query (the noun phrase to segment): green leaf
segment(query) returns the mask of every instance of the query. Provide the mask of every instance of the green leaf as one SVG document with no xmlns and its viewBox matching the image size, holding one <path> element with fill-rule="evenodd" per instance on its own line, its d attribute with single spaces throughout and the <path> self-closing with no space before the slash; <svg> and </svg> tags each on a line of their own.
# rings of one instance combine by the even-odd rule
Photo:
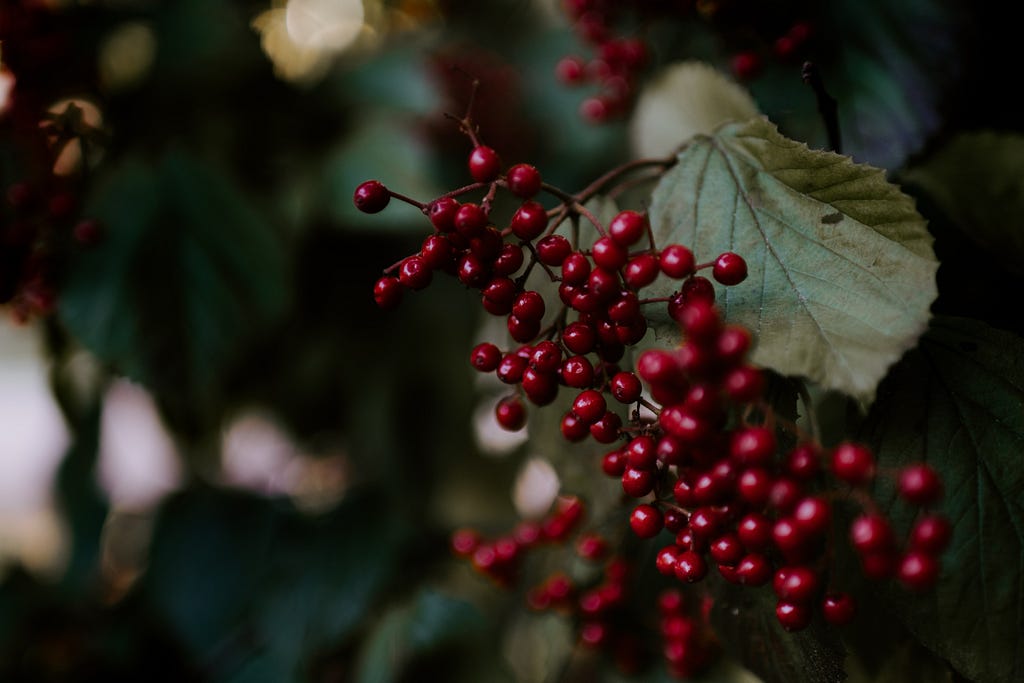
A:
<svg viewBox="0 0 1024 683">
<path fill-rule="evenodd" d="M 179 396 L 183 402 L 206 398 L 242 345 L 281 313 L 286 302 L 287 276 L 283 246 L 267 221 L 228 178 L 184 153 L 171 153 L 154 166 L 134 159 L 125 162 L 103 181 L 85 211 L 103 222 L 106 240 L 99 246 L 77 253 L 60 299 L 60 315 L 75 337 L 100 358 L 161 394 Z"/>
<path fill-rule="evenodd" d="M 681 243 L 690 246 L 700 261 L 714 260 L 721 252 L 734 251 L 746 259 L 750 273 L 746 281 L 725 291 L 717 301 L 730 321 L 750 327 L 758 341 L 752 361 L 785 375 L 801 376 L 868 402 L 889 366 L 914 344 L 927 325 L 929 305 L 936 296 L 935 275 L 937 268 L 925 222 L 915 210 L 913 201 L 885 179 L 882 170 L 853 163 L 848 157 L 812 150 L 779 134 L 771 122 L 762 119 L 724 126 L 713 137 L 699 136 L 679 154 L 678 164 L 665 174 L 653 192 L 650 219 L 657 244 Z M 655 331 L 661 335 L 678 336 L 678 326 L 663 313 Z M 652 296 L 668 295 L 677 284 L 661 279 L 652 289 Z"/>
<path fill-rule="evenodd" d="M 974 321 L 939 317 L 921 341 L 920 348 L 907 355 L 880 387 L 878 400 L 866 425 L 865 437 L 876 446 L 881 468 L 897 468 L 914 461 L 926 461 L 942 475 L 947 495 L 940 509 L 954 525 L 952 544 L 943 559 L 943 571 L 935 591 L 915 596 L 894 589 L 888 600 L 913 634 L 967 677 L 981 682 L 1024 679 L 1024 472 L 1021 459 L 1024 446 L 1024 339 Z M 889 514 L 903 528 L 907 528 L 914 512 L 894 498 L 891 484 L 883 485 L 879 500 L 890 500 Z"/>
<path fill-rule="evenodd" d="M 835 631 L 815 620 L 809 628 L 799 632 L 789 633 L 782 628 L 775 615 L 775 597 L 768 588 L 756 589 L 731 585 L 716 579 L 713 591 L 715 599 L 711 615 L 711 623 L 723 646 L 742 664 L 767 683 L 787 683 L 800 680 L 805 683 L 834 683 L 844 680 L 846 676 L 843 668 L 844 650 Z"/>
<path fill-rule="evenodd" d="M 920 187 L 967 235 L 1009 269 L 1024 274 L 1024 135 L 981 132 L 960 134 L 920 165 L 902 174 L 901 180 Z"/>
</svg>

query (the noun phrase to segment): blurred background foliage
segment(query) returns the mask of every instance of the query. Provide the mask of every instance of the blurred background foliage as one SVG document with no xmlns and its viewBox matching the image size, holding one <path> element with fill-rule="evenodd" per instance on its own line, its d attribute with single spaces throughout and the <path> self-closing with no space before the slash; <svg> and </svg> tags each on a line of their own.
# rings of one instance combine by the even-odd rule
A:
<svg viewBox="0 0 1024 683">
<path fill-rule="evenodd" d="M 62 58 L 11 67 L 48 102 L 70 97 L 100 115 L 103 145 L 84 152 L 84 211 L 104 226 L 99 244 L 71 249 L 62 265 L 55 315 L 3 336 L 4 405 L 20 417 L 30 409 L 25 366 L 45 374 L 60 417 L 19 425 L 34 438 L 0 456 L 12 461 L 27 449 L 55 450 L 41 500 L 32 511 L 6 506 L 2 520 L 13 530 L 33 513 L 45 520 L 22 535 L 0 531 L 0 556 L 8 558 L 0 589 L 0 681 L 395 681 L 616 680 L 617 673 L 586 658 L 566 667 L 572 637 L 558 618 L 522 616 L 522 596 L 498 591 L 448 555 L 447 534 L 464 523 L 499 532 L 515 523 L 511 484 L 524 459 L 541 447 L 552 460 L 581 458 L 535 444 L 495 459 L 473 429 L 481 395 L 465 359 L 479 332 L 480 310 L 472 293 L 446 280 L 407 300 L 397 315 L 376 309 L 370 291 L 382 268 L 418 248 L 427 224 L 417 212 L 397 205 L 374 217 L 352 207 L 352 188 L 370 177 L 423 201 L 464 184 L 468 142 L 444 115 L 463 113 L 473 77 L 481 82 L 475 114 L 484 139 L 509 163 L 533 162 L 549 182 L 573 190 L 629 156 L 625 123 L 589 126 L 577 116 L 581 94 L 556 82 L 552 68 L 562 56 L 583 50 L 554 2 L 441 0 L 324 1 L 332 34 L 291 5 L 318 8 L 312 0 L 100 0 L 51 3 L 52 30 L 43 38 L 62 41 Z M 965 128 L 1020 129 L 1019 107 L 1010 106 L 1004 68 L 1020 63 L 1002 7 L 929 1 L 839 0 L 820 10 L 823 74 L 840 103 L 847 153 L 895 171 Z M 799 65 L 774 64 L 751 86 L 760 106 L 792 137 L 824 144 L 812 94 L 800 82 Z M 656 65 L 687 56 L 725 67 L 735 46 L 698 22 L 650 27 Z M 30 166 L 14 136 L 0 138 L 0 179 L 9 186 Z M 989 306 L 981 293 L 948 287 L 939 307 Z M 977 251 L 941 237 L 968 252 L 945 267 L 945 277 L 959 278 Z M 736 681 L 742 672 L 718 669 L 713 678 Z M 666 676 L 656 665 L 645 680 Z"/>
</svg>

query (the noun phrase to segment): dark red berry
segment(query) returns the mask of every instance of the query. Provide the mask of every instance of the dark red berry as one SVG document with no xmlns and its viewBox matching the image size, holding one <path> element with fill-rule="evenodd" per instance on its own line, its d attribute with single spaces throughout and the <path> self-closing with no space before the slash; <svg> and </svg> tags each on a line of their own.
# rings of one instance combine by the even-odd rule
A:
<svg viewBox="0 0 1024 683">
<path fill-rule="evenodd" d="M 540 294 L 535 291 L 529 290 L 519 294 L 514 301 L 512 309 L 513 314 L 524 320 L 541 320 L 545 312 L 545 306 L 544 301 Z"/>
<path fill-rule="evenodd" d="M 845 442 L 835 447 L 832 454 L 832 471 L 837 478 L 853 485 L 864 485 L 873 478 L 875 470 L 875 460 L 873 452 L 865 445 L 849 442 Z"/>
<path fill-rule="evenodd" d="M 936 558 L 932 555 L 918 551 L 910 551 L 900 559 L 897 575 L 900 581 L 908 590 L 917 591 L 924 591 L 933 587 L 938 579 L 939 569 L 939 564 Z"/>
<path fill-rule="evenodd" d="M 771 563 L 767 557 L 761 554 L 755 553 L 749 553 L 742 557 L 736 567 L 736 572 L 739 583 L 752 586 L 760 586 L 765 584 L 772 578 L 772 567 Z"/>
<path fill-rule="evenodd" d="M 812 537 L 821 537 L 828 531 L 831 520 L 831 509 L 828 503 L 824 499 L 816 497 L 807 497 L 800 501 L 795 507 L 792 514 L 794 522 L 801 531 Z"/>
<path fill-rule="evenodd" d="M 621 477 L 627 466 L 627 458 L 624 452 L 619 450 L 606 453 L 603 457 L 602 462 L 602 471 L 607 475 L 611 477 Z"/>
<path fill-rule="evenodd" d="M 765 387 L 765 380 L 760 370 L 751 366 L 742 366 L 733 370 L 726 375 L 723 382 L 724 394 L 737 403 L 752 403 L 758 400 L 763 395 Z"/>
<path fill-rule="evenodd" d="M 628 247 L 637 243 L 645 235 L 647 228 L 647 221 L 646 216 L 634 211 L 627 210 L 616 215 L 608 226 L 609 237 L 622 247 Z"/>
<path fill-rule="evenodd" d="M 710 547 L 710 553 L 717 563 L 729 566 L 733 566 L 737 565 L 746 553 L 744 547 L 739 539 L 735 534 L 730 532 L 718 537 L 711 542 Z"/>
<path fill-rule="evenodd" d="M 562 263 L 562 281 L 567 284 L 574 285 L 582 285 L 586 283 L 591 271 L 591 262 L 586 256 L 578 252 L 573 252 Z"/>
<path fill-rule="evenodd" d="M 623 274 L 623 278 L 626 285 L 635 290 L 645 287 L 655 281 L 660 271 L 660 267 L 657 257 L 651 254 L 642 254 L 629 260 L 626 264 Z"/>
<path fill-rule="evenodd" d="M 428 268 L 433 270 L 444 269 L 451 266 L 454 260 L 454 252 L 450 241 L 444 235 L 432 234 L 426 237 L 422 244 L 420 254 Z"/>
<path fill-rule="evenodd" d="M 819 457 L 818 450 L 813 444 L 807 443 L 797 445 L 787 456 L 786 463 L 786 468 L 789 474 L 798 479 L 805 481 L 811 479 L 817 474 L 819 467 Z"/>
<path fill-rule="evenodd" d="M 511 220 L 510 228 L 515 236 L 522 240 L 528 241 L 537 238 L 544 232 L 548 225 L 548 218 L 546 209 L 536 201 L 528 200 L 519 207 Z"/>
<path fill-rule="evenodd" d="M 511 314 L 507 321 L 507 328 L 512 339 L 520 343 L 525 343 L 534 339 L 540 331 L 541 323 L 539 319 L 523 319 Z"/>
<path fill-rule="evenodd" d="M 634 508 L 630 517 L 630 525 L 635 534 L 641 538 L 650 538 L 658 534 L 663 527 L 663 515 L 659 509 L 649 504 L 643 504 Z"/>
<path fill-rule="evenodd" d="M 851 544 L 862 554 L 867 554 L 885 552 L 889 551 L 894 545 L 894 537 L 890 526 L 886 519 L 879 514 L 866 514 L 856 518 L 851 525 L 850 530 Z"/>
<path fill-rule="evenodd" d="M 540 173 L 534 166 L 527 164 L 517 164 L 509 169 L 506 175 L 509 190 L 515 195 L 522 198 L 527 199 L 537 194 L 542 185 L 542 179 Z"/>
<path fill-rule="evenodd" d="M 493 274 L 500 276 L 510 276 L 518 271 L 524 263 L 523 248 L 517 245 L 507 243 L 502 245 L 500 253 L 495 259 L 493 263 Z"/>
<path fill-rule="evenodd" d="M 747 427 L 734 432 L 731 438 L 730 449 L 730 456 L 737 464 L 745 466 L 756 466 L 769 464 L 773 459 L 776 448 L 776 440 L 774 430 L 764 427 Z"/>
<path fill-rule="evenodd" d="M 620 402 L 628 404 L 636 402 L 642 396 L 642 385 L 638 377 L 633 372 L 619 372 L 611 380 L 609 384 L 610 391 L 613 397 Z"/>
<path fill-rule="evenodd" d="M 589 325 L 580 322 L 576 322 L 566 326 L 561 335 L 562 341 L 569 350 L 577 354 L 585 354 L 591 352 L 594 348 L 597 342 L 597 337 L 593 328 Z"/>
<path fill-rule="evenodd" d="M 374 289 L 374 298 L 378 306 L 384 309 L 392 309 L 398 306 L 401 300 L 404 290 L 398 278 L 390 276 L 386 276 L 379 279 L 376 283 Z"/>
<path fill-rule="evenodd" d="M 936 515 L 922 517 L 916 521 L 911 531 L 909 542 L 910 548 L 935 555 L 942 552 L 948 545 L 952 536 L 952 527 L 946 518 Z"/>
<path fill-rule="evenodd" d="M 777 604 L 776 609 L 776 615 L 778 620 L 784 629 L 791 632 L 801 630 L 805 628 L 809 625 L 813 615 L 812 610 L 805 604 L 803 604 L 780 600 Z"/>
<path fill-rule="evenodd" d="M 522 386 L 524 392 L 529 400 L 536 405 L 542 406 L 550 404 L 557 397 L 558 383 L 553 373 L 543 373 L 532 367 L 528 367 L 523 373 Z"/>
<path fill-rule="evenodd" d="M 88 247 L 96 245 L 103 239 L 104 234 L 103 225 L 96 219 L 87 218 L 77 222 L 72 229 L 72 235 L 75 242 L 83 246 Z"/>
<path fill-rule="evenodd" d="M 496 370 L 501 360 L 501 353 L 497 346 L 489 342 L 485 342 L 475 346 L 471 353 L 471 363 L 474 368 L 481 372 L 492 372 Z"/>
<path fill-rule="evenodd" d="M 496 407 L 495 412 L 496 418 L 500 426 L 509 431 L 517 431 L 523 428 L 526 422 L 526 413 L 525 408 L 522 402 L 518 397 L 513 395 L 504 398 L 499 401 Z"/>
<path fill-rule="evenodd" d="M 762 62 L 759 55 L 750 51 L 737 53 L 732 59 L 731 64 L 732 71 L 736 78 L 742 81 L 750 80 L 759 74 L 762 66 Z"/>
<path fill-rule="evenodd" d="M 485 310 L 494 315 L 508 315 L 512 310 L 512 305 L 517 292 L 517 286 L 512 280 L 506 277 L 494 277 L 482 290 L 482 304 Z"/>
<path fill-rule="evenodd" d="M 606 411 L 604 415 L 598 420 L 590 425 L 590 433 L 596 442 L 604 444 L 608 444 L 617 440 L 622 426 L 622 420 L 619 415 L 611 411 Z"/>
<path fill-rule="evenodd" d="M 693 275 L 695 267 L 695 260 L 692 251 L 683 245 L 669 245 L 662 250 L 660 257 L 659 264 L 661 269 L 668 277 L 676 279 L 686 278 Z"/>
<path fill-rule="evenodd" d="M 759 552 L 767 548 L 772 539 L 772 522 L 766 517 L 759 513 L 750 513 L 741 519 L 737 527 L 737 533 L 741 541 L 748 550 L 755 552 Z"/>
<path fill-rule="evenodd" d="M 659 573 L 668 576 L 675 576 L 675 569 L 679 555 L 683 552 L 677 545 L 671 545 L 663 548 L 659 551 L 656 557 L 656 567 Z"/>
<path fill-rule="evenodd" d="M 678 579 L 685 582 L 692 583 L 702 580 L 707 575 L 707 565 L 702 555 L 694 551 L 691 550 L 682 552 L 678 555 L 674 569 L 675 574 Z"/>
<path fill-rule="evenodd" d="M 900 472 L 898 484 L 900 496 L 905 500 L 915 505 L 921 506 L 933 504 L 942 497 L 942 483 L 938 474 L 927 464 L 920 463 L 907 466 Z"/>
<path fill-rule="evenodd" d="M 570 412 L 563 417 L 560 427 L 563 437 L 570 442 L 579 442 L 586 438 L 589 434 L 589 425 Z"/>
<path fill-rule="evenodd" d="M 353 196 L 353 201 L 356 207 L 362 212 L 371 214 L 380 212 L 388 205 L 391 197 L 390 193 L 386 187 L 378 181 L 374 180 L 370 180 L 362 183 L 356 189 Z"/>
<path fill-rule="evenodd" d="M 599 267 L 609 271 L 617 271 L 625 265 L 628 258 L 628 252 L 626 247 L 616 242 L 610 237 L 602 237 L 595 241 L 592 247 L 592 257 L 595 264 Z"/>
<path fill-rule="evenodd" d="M 468 167 L 471 175 L 476 182 L 486 183 L 495 180 L 498 176 L 501 170 L 501 162 L 497 153 L 492 148 L 481 145 L 474 148 L 469 157 L 468 162 Z"/>
<path fill-rule="evenodd" d="M 527 367 L 528 363 L 527 359 L 513 353 L 506 353 L 502 358 L 496 371 L 496 375 L 499 380 L 507 384 L 517 384 L 521 381 L 523 374 Z"/>
<path fill-rule="evenodd" d="M 782 574 L 777 573 L 777 580 L 774 586 L 777 596 L 781 599 L 805 604 L 813 600 L 821 589 L 821 580 L 817 573 L 809 567 L 798 565 L 781 569 Z"/>
<path fill-rule="evenodd" d="M 538 241 L 535 247 L 538 259 L 546 265 L 554 267 L 560 267 L 568 256 L 572 253 L 572 247 L 569 241 L 564 237 L 560 235 L 550 235 Z"/>
<path fill-rule="evenodd" d="M 555 71 L 557 79 L 567 85 L 576 85 L 584 81 L 586 76 L 585 67 L 585 63 L 581 58 L 573 56 L 568 56 L 561 59 L 556 65 Z"/>
<path fill-rule="evenodd" d="M 481 206 L 473 203 L 467 203 L 460 206 L 455 214 L 454 223 L 455 228 L 458 233 L 467 239 L 471 239 L 481 233 L 487 226 L 488 219 L 487 214 Z"/>
<path fill-rule="evenodd" d="M 636 469 L 631 466 L 627 466 L 622 476 L 622 484 L 624 492 L 631 497 L 636 498 L 641 498 L 650 493 L 653 489 L 655 481 L 655 475 L 654 471 L 643 469 Z"/>
<path fill-rule="evenodd" d="M 449 197 L 442 197 L 430 203 L 427 208 L 427 212 L 432 225 L 440 232 L 453 232 L 455 229 L 454 219 L 460 207 L 459 202 L 453 198 Z"/>
<path fill-rule="evenodd" d="M 763 467 L 753 467 L 742 471 L 737 482 L 737 492 L 742 501 L 755 508 L 761 508 L 768 502 L 772 488 L 773 478 Z"/>
<path fill-rule="evenodd" d="M 588 389 L 580 393 L 575 400 L 572 407 L 572 411 L 576 416 L 589 425 L 595 422 L 603 416 L 607 409 L 606 402 L 601 392 L 592 389 Z"/>
<path fill-rule="evenodd" d="M 845 593 L 830 593 L 825 596 L 822 605 L 822 610 L 825 620 L 829 623 L 835 625 L 843 625 L 849 623 L 855 615 L 856 611 L 856 606 L 853 597 Z"/>
<path fill-rule="evenodd" d="M 585 356 L 577 355 L 569 358 L 565 360 L 560 369 L 560 375 L 563 382 L 569 387 L 583 389 L 591 387 L 593 383 L 594 375 L 592 363 Z"/>
<path fill-rule="evenodd" d="M 746 279 L 748 272 L 745 260 L 740 256 L 732 252 L 725 252 L 718 257 L 714 263 L 712 274 L 715 280 L 724 285 L 729 286 L 736 285 Z"/>
<path fill-rule="evenodd" d="M 633 438 L 626 447 L 626 453 L 629 459 L 629 465 L 637 469 L 652 470 L 656 467 L 657 459 L 657 442 L 652 436 L 646 435 L 642 435 Z"/>
<path fill-rule="evenodd" d="M 750 348 L 751 344 L 751 335 L 745 328 L 734 326 L 726 326 L 720 333 L 716 341 L 716 352 L 719 360 L 723 365 L 734 366 L 741 364 Z"/>
</svg>

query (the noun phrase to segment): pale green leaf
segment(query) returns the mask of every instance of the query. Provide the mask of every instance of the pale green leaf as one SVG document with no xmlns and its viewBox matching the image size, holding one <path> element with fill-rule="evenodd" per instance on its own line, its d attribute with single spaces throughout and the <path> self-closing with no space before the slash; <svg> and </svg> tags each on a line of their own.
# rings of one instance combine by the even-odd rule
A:
<svg viewBox="0 0 1024 683">
<path fill-rule="evenodd" d="M 956 137 L 924 163 L 901 175 L 902 180 L 918 186 L 974 241 L 988 251 L 1006 267 L 1019 273 L 1024 271 L 1024 135 L 981 132 L 962 134 Z"/>
<path fill-rule="evenodd" d="M 914 344 L 927 325 L 930 305 L 936 295 L 935 274 L 937 267 L 925 221 L 916 211 L 913 200 L 887 181 L 882 171 L 829 152 L 814 151 L 781 135 L 767 119 L 725 125 L 712 136 L 697 137 L 679 154 L 679 163 L 665 174 L 653 192 L 650 218 L 657 244 L 681 243 L 692 247 L 699 261 L 710 261 L 726 250 L 740 254 L 748 262 L 749 276 L 742 284 L 719 291 L 718 303 L 729 320 L 749 327 L 759 341 L 752 361 L 785 375 L 801 376 L 869 403 L 887 368 Z M 679 334 L 676 325 L 666 316 L 656 323 L 656 332 L 671 338 Z M 662 279 L 652 287 L 652 295 L 667 295 L 679 284 Z"/>
</svg>

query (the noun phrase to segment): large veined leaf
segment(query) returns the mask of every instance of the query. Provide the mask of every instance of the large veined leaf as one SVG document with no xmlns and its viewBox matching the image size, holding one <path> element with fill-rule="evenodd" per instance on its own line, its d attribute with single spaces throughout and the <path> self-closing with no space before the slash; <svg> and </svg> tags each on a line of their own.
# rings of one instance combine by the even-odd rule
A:
<svg viewBox="0 0 1024 683">
<path fill-rule="evenodd" d="M 1018 273 L 1024 272 L 1024 135 L 990 132 L 960 134 L 921 165 L 901 174 L 901 180 L 920 186 L 963 231 L 969 238 L 984 248 L 1008 268 Z"/>
<path fill-rule="evenodd" d="M 801 376 L 868 402 L 888 367 L 914 344 L 927 325 L 929 305 L 936 296 L 935 275 L 937 266 L 924 220 L 916 211 L 913 200 L 887 181 L 882 170 L 853 163 L 848 157 L 812 150 L 783 136 L 765 119 L 724 125 L 714 136 L 697 136 L 679 155 L 678 164 L 663 176 L 653 194 L 649 217 L 658 244 L 682 243 L 691 247 L 700 262 L 710 260 L 729 250 L 745 257 L 749 268 L 748 280 L 723 292 L 717 301 L 730 321 L 750 327 L 758 341 L 752 361 L 786 375 Z M 659 334 L 678 335 L 677 326 L 666 317 L 656 326 Z M 666 296 L 677 283 L 660 280 L 651 290 Z"/>
<path fill-rule="evenodd" d="M 880 466 L 891 469 L 922 459 L 942 474 L 946 494 L 941 509 L 954 526 L 953 542 L 943 558 L 943 572 L 934 591 L 916 596 L 895 589 L 887 599 L 914 635 L 973 681 L 1024 680 L 1024 470 L 1021 455 L 1024 451 L 1024 339 L 974 321 L 938 317 L 915 351 L 908 354 L 879 388 L 879 396 L 867 424 L 866 439 L 876 445 Z M 893 497 L 890 485 L 881 484 L 880 500 L 889 500 L 889 514 L 902 529 L 908 526 L 914 511 Z"/>
</svg>

